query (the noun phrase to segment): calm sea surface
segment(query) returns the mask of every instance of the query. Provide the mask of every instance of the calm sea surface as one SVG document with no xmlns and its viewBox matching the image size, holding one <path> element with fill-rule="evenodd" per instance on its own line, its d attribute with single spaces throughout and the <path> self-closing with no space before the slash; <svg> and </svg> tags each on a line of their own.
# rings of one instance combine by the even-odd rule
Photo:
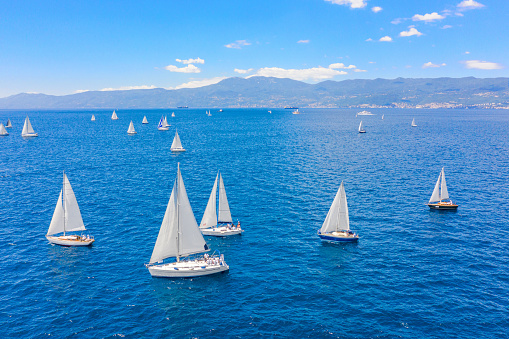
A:
<svg viewBox="0 0 509 339">
<path fill-rule="evenodd" d="M 205 116 L 205 110 L 179 109 L 171 119 L 171 110 L 119 110 L 117 122 L 110 119 L 112 111 L 0 111 L 0 122 L 11 119 L 13 126 L 8 137 L 0 137 L 0 337 L 30 338 L 51 337 L 95 338 L 206 337 L 402 338 L 501 338 L 509 335 L 509 112 L 500 110 L 372 110 L 376 115 L 362 117 L 367 133 L 357 134 L 360 119 L 354 110 L 302 110 L 302 115 L 292 115 L 290 110 L 228 109 Z M 246 233 L 229 239 L 205 238 L 211 248 L 223 252 L 231 270 L 225 274 L 193 279 L 173 280 L 152 278 L 143 264 L 149 261 L 176 174 L 178 161 L 196 219 L 200 222 L 218 169 L 222 172 L 234 221 L 240 220 Z M 97 240 L 91 248 L 68 248 L 50 245 L 45 237 L 61 187 L 63 169 L 68 174 L 88 229 Z M 315 235 L 321 226 L 341 181 L 345 183 L 352 229 L 360 234 L 359 244 L 327 245 Z M 426 205 L 442 166 L 445 170 L 450 195 L 460 207 L 457 212 L 430 211 Z M 39 137 L 25 141 L 20 135 L 26 113 Z M 169 151 L 176 127 L 187 152 L 175 155 Z M 162 133 L 155 128 L 162 114 L 168 115 L 171 129 Z M 126 132 L 132 119 L 138 134 L 130 137 Z M 409 127 L 414 116 L 419 127 Z M 145 114 L 150 124 L 140 124 Z"/>
</svg>

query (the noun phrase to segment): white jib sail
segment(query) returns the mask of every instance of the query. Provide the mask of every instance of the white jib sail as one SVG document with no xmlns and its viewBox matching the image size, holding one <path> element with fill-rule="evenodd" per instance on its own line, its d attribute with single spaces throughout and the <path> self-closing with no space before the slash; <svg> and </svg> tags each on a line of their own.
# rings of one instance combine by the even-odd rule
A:
<svg viewBox="0 0 509 339">
<path fill-rule="evenodd" d="M 131 120 L 127 133 L 131 134 L 135 134 L 136 132 L 134 128 L 134 125 L 132 121 Z"/>
<path fill-rule="evenodd" d="M 183 149 L 177 130 L 171 146 L 171 149 Z"/>
<path fill-rule="evenodd" d="M 443 173 L 440 173 L 436 183 L 432 194 L 430 198 L 429 203 L 440 201 L 440 184 L 441 174 Z"/>
<path fill-rule="evenodd" d="M 22 132 L 22 136 L 25 135 L 29 134 L 33 134 L 36 132 L 33 129 L 29 119 L 28 116 L 27 116 L 25 120 Z"/>
<path fill-rule="evenodd" d="M 60 194 L 53 215 L 47 234 L 47 235 L 51 235 L 64 232 L 64 211 L 62 205 L 62 191 L 61 189 Z"/>
<path fill-rule="evenodd" d="M 217 225 L 216 199 L 217 197 L 217 190 L 218 174 L 216 177 L 206 208 L 202 219 L 200 225 L 201 229 L 209 228 L 213 227 Z"/>
<path fill-rule="evenodd" d="M 333 202 L 330 208 L 326 218 L 320 230 L 321 234 L 336 231 L 349 231 L 349 218 L 346 194 L 343 181 L 340 186 Z"/>
<path fill-rule="evenodd" d="M 445 200 L 449 199 L 449 196 L 446 184 L 444 167 L 443 169 L 442 167 L 441 176 L 442 176 L 441 181 L 441 187 L 440 200 Z"/>
<path fill-rule="evenodd" d="M 8 133 L 5 127 L 4 127 L 3 123 L 0 123 L 0 135 L 8 135 Z"/>
<path fill-rule="evenodd" d="M 221 174 L 219 174 L 219 209 L 218 222 L 231 223 L 232 223 L 232 219 L 228 202 L 223 181 Z"/>
</svg>

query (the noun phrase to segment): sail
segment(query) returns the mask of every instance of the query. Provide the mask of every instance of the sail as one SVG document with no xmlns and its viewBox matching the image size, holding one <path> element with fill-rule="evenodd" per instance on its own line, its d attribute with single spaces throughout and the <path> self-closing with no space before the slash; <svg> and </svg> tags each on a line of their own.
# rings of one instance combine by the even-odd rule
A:
<svg viewBox="0 0 509 339">
<path fill-rule="evenodd" d="M 177 197 L 176 190 L 177 186 L 175 181 L 172 191 L 161 226 L 159 232 L 151 257 L 150 263 L 155 263 L 169 257 L 176 257 L 178 254 L 177 240 L 178 240 L 177 203 Z"/>
<path fill-rule="evenodd" d="M 0 123 L 0 135 L 8 135 L 8 133 L 5 127 L 4 127 L 3 123 Z"/>
<path fill-rule="evenodd" d="M 179 167 L 177 176 L 178 184 L 178 213 L 179 235 L 179 255 L 184 256 L 208 251 L 208 247 L 198 226 L 187 195 Z"/>
<path fill-rule="evenodd" d="M 164 117 L 162 116 L 158 124 L 158 128 L 166 127 L 164 125 Z"/>
<path fill-rule="evenodd" d="M 165 115 L 163 123 L 164 127 L 168 127 L 171 126 L 167 121 L 167 117 Z"/>
<path fill-rule="evenodd" d="M 12 125 L 10 119 L 8 119 L 6 126 L 8 128 L 12 128 Z"/>
<path fill-rule="evenodd" d="M 200 228 L 204 229 L 205 228 L 209 228 L 213 227 L 217 225 L 216 199 L 217 193 L 217 188 L 218 176 L 217 174 L 206 208 L 203 217 L 200 224 Z"/>
<path fill-rule="evenodd" d="M 127 133 L 131 134 L 135 134 L 136 132 L 134 128 L 133 122 L 131 120 Z"/>
<path fill-rule="evenodd" d="M 171 146 L 171 149 L 183 149 L 177 130 Z"/>
<path fill-rule="evenodd" d="M 431 197 L 429 201 L 429 203 L 440 201 L 440 181 L 442 173 L 440 173 L 435 186 Z"/>
<path fill-rule="evenodd" d="M 76 198 L 70 183 L 67 177 L 64 172 L 64 191 L 65 213 L 65 231 L 75 231 L 86 230 Z"/>
<path fill-rule="evenodd" d="M 91 121 L 95 121 L 96 120 L 94 115 L 92 115 L 91 120 Z"/>
<path fill-rule="evenodd" d="M 361 120 L 359 127 L 359 132 L 363 130 L 363 124 Z"/>
<path fill-rule="evenodd" d="M 441 175 L 441 185 L 440 200 L 445 200 L 449 199 L 449 196 L 446 184 L 444 168 L 442 168 Z"/>
<path fill-rule="evenodd" d="M 148 121 L 145 115 L 142 121 L 143 124 L 148 124 Z"/>
<path fill-rule="evenodd" d="M 349 221 L 348 208 L 347 203 L 346 194 L 343 182 L 342 182 L 327 215 L 327 216 L 320 230 L 321 234 L 336 231 L 349 231 Z"/>
<path fill-rule="evenodd" d="M 25 120 L 22 132 L 22 136 L 24 135 L 33 134 L 36 132 L 33 129 L 29 119 L 28 116 L 27 116 Z"/>
<path fill-rule="evenodd" d="M 411 125 L 411 126 L 416 127 L 417 126 L 415 122 L 415 118 L 413 118 Z"/>
<path fill-rule="evenodd" d="M 61 189 L 60 194 L 53 215 L 47 234 L 47 235 L 51 235 L 64 232 L 64 211 L 62 205 L 62 191 Z"/>
<path fill-rule="evenodd" d="M 111 118 L 113 120 L 117 120 L 118 119 L 117 115 L 115 111 L 114 110 Z"/>
<path fill-rule="evenodd" d="M 219 176 L 219 209 L 218 222 L 231 223 L 232 223 L 232 219 L 228 202 L 222 177 L 220 173 Z"/>
</svg>

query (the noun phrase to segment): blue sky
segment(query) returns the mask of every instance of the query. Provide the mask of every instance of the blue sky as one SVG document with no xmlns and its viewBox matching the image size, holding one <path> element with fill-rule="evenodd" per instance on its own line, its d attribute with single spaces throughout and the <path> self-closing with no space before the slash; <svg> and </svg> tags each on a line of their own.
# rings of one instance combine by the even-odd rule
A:
<svg viewBox="0 0 509 339">
<path fill-rule="evenodd" d="M 89 90 L 108 90 L 142 88 L 178 88 L 203 86 L 233 76 L 246 77 L 257 75 L 285 77 L 312 83 L 327 80 L 366 79 L 408 77 L 509 77 L 509 0 L 422 0 L 418 1 L 374 0 L 266 0 L 248 1 L 241 0 L 191 1 L 0 1 L 0 97 L 26 92 L 60 95 Z"/>
</svg>

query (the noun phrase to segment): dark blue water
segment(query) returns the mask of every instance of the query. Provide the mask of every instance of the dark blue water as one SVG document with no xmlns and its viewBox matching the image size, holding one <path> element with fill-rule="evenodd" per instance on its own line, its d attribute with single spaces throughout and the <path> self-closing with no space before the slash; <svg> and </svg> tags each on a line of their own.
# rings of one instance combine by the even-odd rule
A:
<svg viewBox="0 0 509 339">
<path fill-rule="evenodd" d="M 318 338 L 494 338 L 507 337 L 509 332 L 509 113 L 505 111 L 440 110 L 374 110 L 375 116 L 363 117 L 367 134 L 357 134 L 359 119 L 352 110 L 303 110 L 302 115 L 292 115 L 289 110 L 227 110 L 207 118 L 204 110 L 177 110 L 169 132 L 156 131 L 159 116 L 173 111 L 118 111 L 118 121 L 110 121 L 111 111 L 27 112 L 39 137 L 25 141 L 20 135 L 26 112 L 0 111 L 0 121 L 11 119 L 13 126 L 8 137 L 0 138 L 0 337 L 7 337 L 165 337 L 295 337 Z M 176 175 L 178 161 L 196 218 L 200 221 L 218 169 L 222 172 L 234 220 L 241 220 L 245 234 L 227 239 L 206 238 L 210 246 L 223 252 L 231 270 L 227 274 L 184 280 L 152 279 L 144 265 L 150 257 Z M 75 191 L 86 226 L 97 242 L 90 248 L 67 248 L 49 245 L 45 237 L 60 190 L 64 168 Z M 321 243 L 317 235 L 342 179 L 346 188 L 352 228 L 362 236 L 358 244 L 333 245 Z M 445 171 L 451 198 L 460 205 L 457 212 L 430 211 L 426 205 L 442 166 Z M 175 156 L 169 151 L 176 126 L 187 152 Z M 126 134 L 131 118 L 138 133 L 133 137 Z M 419 127 L 409 127 L 414 116 Z M 145 114 L 150 124 L 140 124 Z"/>
</svg>

